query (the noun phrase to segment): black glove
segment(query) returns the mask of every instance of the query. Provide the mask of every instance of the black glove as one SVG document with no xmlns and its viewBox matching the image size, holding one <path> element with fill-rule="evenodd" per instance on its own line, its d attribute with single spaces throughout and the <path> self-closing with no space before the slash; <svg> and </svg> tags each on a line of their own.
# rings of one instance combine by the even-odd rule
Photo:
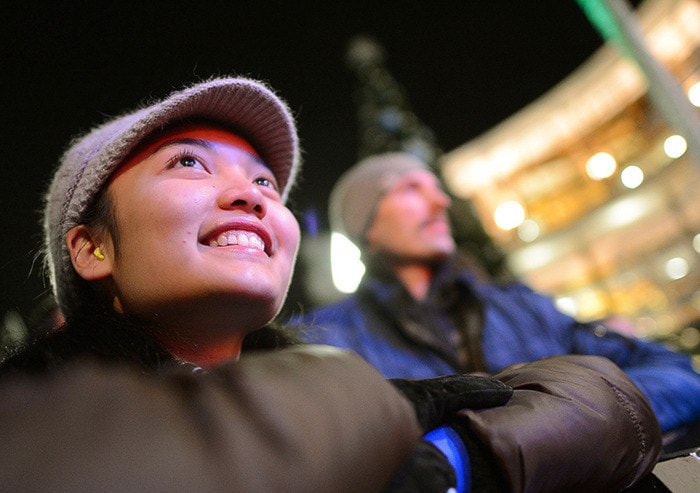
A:
<svg viewBox="0 0 700 493">
<path fill-rule="evenodd" d="M 495 407 L 507 403 L 513 392 L 512 388 L 493 378 L 489 377 L 464 374 L 416 380 L 402 379 L 394 379 L 388 380 L 413 403 L 420 424 L 424 431 L 429 431 L 450 420 L 455 412 L 465 408 L 476 409 Z"/>
<path fill-rule="evenodd" d="M 388 493 L 446 493 L 457 486 L 456 472 L 446 456 L 431 443 L 425 440 L 421 440 L 410 457 L 403 464 L 393 479 L 388 489 Z M 468 453 L 468 464 L 470 491 L 481 493 L 501 493 L 509 490 L 506 477 L 493 454 L 461 423 L 454 421 L 451 426 L 463 441 Z M 457 468 L 462 471 L 466 468 Z"/>
<path fill-rule="evenodd" d="M 418 443 L 413 453 L 404 463 L 392 481 L 387 491 L 391 493 L 445 493 L 456 484 L 455 472 L 445 456 L 432 444 L 423 440 Z"/>
</svg>

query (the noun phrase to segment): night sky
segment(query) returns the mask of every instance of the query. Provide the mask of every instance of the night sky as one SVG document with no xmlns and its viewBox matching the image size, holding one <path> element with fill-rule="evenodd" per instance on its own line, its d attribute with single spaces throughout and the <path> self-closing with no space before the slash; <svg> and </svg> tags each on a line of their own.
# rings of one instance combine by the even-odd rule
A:
<svg viewBox="0 0 700 493">
<path fill-rule="evenodd" d="M 312 207 L 321 212 L 321 226 L 325 227 L 325 203 L 330 185 L 357 157 L 357 127 L 354 104 L 355 76 L 345 65 L 345 52 L 349 41 L 358 34 L 369 34 L 385 47 L 392 75 L 403 85 L 415 114 L 434 131 L 440 147 L 447 152 L 488 129 L 537 98 L 569 74 L 601 45 L 601 40 L 574 0 L 340 1 L 296 2 L 172 1 L 142 2 L 4 2 L 2 9 L 2 136 L 5 158 L 0 181 L 3 210 L 0 315 L 13 308 L 27 314 L 44 291 L 40 262 L 33 261 L 40 245 L 39 212 L 41 195 L 58 157 L 71 137 L 108 117 L 132 108 L 146 98 L 163 96 L 182 85 L 216 74 L 242 74 L 266 80 L 286 99 L 297 116 L 304 153 L 303 177 L 290 203 L 297 214 Z"/>
</svg>

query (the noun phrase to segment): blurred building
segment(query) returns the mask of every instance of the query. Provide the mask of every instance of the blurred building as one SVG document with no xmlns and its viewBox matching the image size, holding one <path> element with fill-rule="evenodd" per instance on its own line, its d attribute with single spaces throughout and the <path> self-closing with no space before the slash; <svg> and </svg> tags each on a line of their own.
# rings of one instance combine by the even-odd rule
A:
<svg viewBox="0 0 700 493">
<path fill-rule="evenodd" d="M 686 151 L 687 143 L 677 135 L 648 98 L 644 76 L 632 60 L 622 57 L 613 45 L 606 44 L 571 75 L 538 100 L 479 137 L 441 156 L 440 169 L 451 193 L 472 203 L 486 231 L 505 253 L 510 270 L 529 285 L 556 298 L 561 309 L 585 320 L 619 315 L 633 323 L 626 327 L 638 336 L 672 340 L 685 350 L 699 350 L 700 332 L 696 323 L 700 316 L 700 163 Z M 672 74 L 695 106 L 700 106 L 700 0 L 646 0 L 638 10 L 638 18 L 651 52 Z"/>
</svg>

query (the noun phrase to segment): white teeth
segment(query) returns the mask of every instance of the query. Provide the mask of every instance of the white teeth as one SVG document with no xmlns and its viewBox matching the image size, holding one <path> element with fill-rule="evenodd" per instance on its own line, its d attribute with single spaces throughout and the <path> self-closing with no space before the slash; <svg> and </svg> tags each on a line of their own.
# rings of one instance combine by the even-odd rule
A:
<svg viewBox="0 0 700 493">
<path fill-rule="evenodd" d="M 252 232 L 246 231 L 228 231 L 218 235 L 217 237 L 210 240 L 209 246 L 213 247 L 220 246 L 237 245 L 256 248 L 260 250 L 264 250 L 264 243 L 261 237 Z"/>
</svg>

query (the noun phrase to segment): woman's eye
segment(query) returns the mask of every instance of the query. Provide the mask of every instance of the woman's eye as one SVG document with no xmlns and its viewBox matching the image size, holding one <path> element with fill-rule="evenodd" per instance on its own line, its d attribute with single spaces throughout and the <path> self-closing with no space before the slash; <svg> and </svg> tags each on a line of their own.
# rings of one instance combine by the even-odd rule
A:
<svg viewBox="0 0 700 493">
<path fill-rule="evenodd" d="M 275 183 L 271 180 L 267 178 L 263 177 L 259 177 L 254 180 L 254 183 L 261 186 L 275 189 L 277 188 Z"/>
<path fill-rule="evenodd" d="M 205 168 L 202 164 L 196 157 L 187 155 L 183 155 L 178 157 L 175 161 L 175 166 L 190 168 Z"/>
<path fill-rule="evenodd" d="M 179 160 L 179 164 L 180 164 L 185 167 L 192 167 L 196 166 L 197 162 L 196 159 L 189 157 L 184 157 Z"/>
<path fill-rule="evenodd" d="M 168 168 L 189 168 L 207 170 L 203 160 L 191 151 L 187 150 L 184 150 L 172 156 L 168 161 Z"/>
</svg>

